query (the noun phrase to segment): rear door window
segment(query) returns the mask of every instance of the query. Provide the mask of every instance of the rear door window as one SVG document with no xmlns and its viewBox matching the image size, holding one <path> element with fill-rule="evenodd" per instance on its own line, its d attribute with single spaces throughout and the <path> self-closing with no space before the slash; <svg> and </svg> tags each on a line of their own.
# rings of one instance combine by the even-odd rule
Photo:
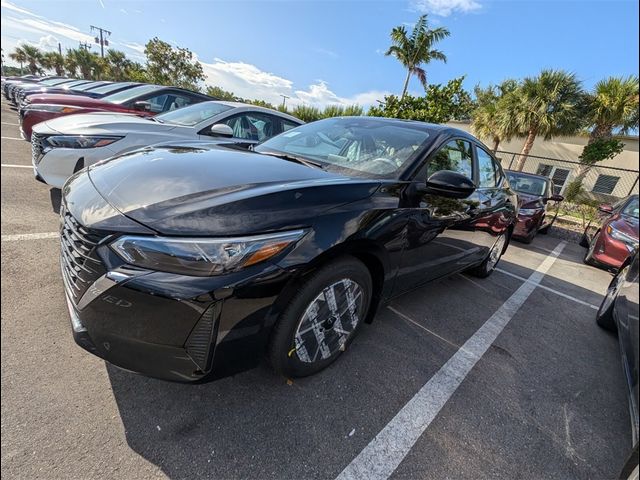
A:
<svg viewBox="0 0 640 480">
<path fill-rule="evenodd" d="M 427 169 L 427 179 L 434 173 L 441 170 L 448 170 L 460 173 L 473 180 L 472 155 L 472 146 L 470 142 L 461 139 L 457 139 L 449 142 L 434 154 L 430 160 Z"/>
</svg>

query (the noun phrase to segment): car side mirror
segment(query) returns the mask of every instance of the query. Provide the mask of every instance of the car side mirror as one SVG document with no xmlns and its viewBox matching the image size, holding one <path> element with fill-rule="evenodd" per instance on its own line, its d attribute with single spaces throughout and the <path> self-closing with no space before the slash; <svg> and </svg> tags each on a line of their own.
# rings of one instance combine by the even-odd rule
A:
<svg viewBox="0 0 640 480">
<path fill-rule="evenodd" d="M 210 129 L 210 135 L 219 137 L 223 137 L 230 138 L 234 136 L 233 130 L 231 127 L 225 124 L 214 124 Z"/>
<path fill-rule="evenodd" d="M 564 201 L 564 197 L 562 195 L 556 194 L 554 194 L 547 198 L 547 201 L 561 202 Z"/>
<path fill-rule="evenodd" d="M 600 206 L 599 204 L 598 210 L 602 213 L 607 214 L 611 214 L 613 211 L 613 207 L 609 204 L 601 204 Z"/>
<path fill-rule="evenodd" d="M 475 191 L 476 186 L 471 179 L 460 173 L 447 170 L 442 170 L 434 173 L 427 179 L 424 193 L 436 195 L 449 198 L 462 199 L 469 197 Z"/>
<path fill-rule="evenodd" d="M 151 110 L 151 103 L 147 101 L 136 101 L 133 105 L 134 110 L 148 112 L 152 111 Z"/>
</svg>

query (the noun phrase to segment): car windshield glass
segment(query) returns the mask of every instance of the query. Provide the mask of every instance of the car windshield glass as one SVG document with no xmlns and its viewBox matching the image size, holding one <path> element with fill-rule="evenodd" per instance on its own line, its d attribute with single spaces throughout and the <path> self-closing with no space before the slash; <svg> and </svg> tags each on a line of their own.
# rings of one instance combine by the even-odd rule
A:
<svg viewBox="0 0 640 480">
<path fill-rule="evenodd" d="M 77 86 L 84 85 L 93 82 L 89 82 L 85 80 L 78 80 L 70 82 L 62 85 L 62 87 L 67 88 L 71 88 Z"/>
<path fill-rule="evenodd" d="M 215 102 L 204 102 L 188 106 L 164 113 L 155 117 L 159 121 L 163 123 L 170 123 L 188 126 L 192 126 L 209 119 L 225 111 L 232 109 L 230 106 Z"/>
<path fill-rule="evenodd" d="M 140 96 L 149 93 L 153 92 L 158 90 L 158 87 L 154 85 L 142 85 L 137 87 L 136 87 L 119 92 L 106 96 L 103 100 L 116 104 L 122 104 Z"/>
<path fill-rule="evenodd" d="M 528 195 L 545 196 L 547 185 L 547 180 L 542 178 L 538 178 L 526 175 L 522 175 L 510 172 L 507 172 L 507 178 L 512 189 L 519 193 L 530 194 Z"/>
<path fill-rule="evenodd" d="M 637 198 L 633 198 L 635 199 L 631 199 L 622 212 L 625 215 L 631 216 L 637 218 L 639 218 L 639 199 Z"/>
<path fill-rule="evenodd" d="M 91 90 L 92 94 L 93 93 L 103 94 L 106 95 L 110 93 L 121 89 L 125 86 L 130 85 L 130 83 L 110 83 L 97 88 Z"/>
<path fill-rule="evenodd" d="M 96 87 L 103 84 L 101 83 L 103 82 L 90 82 L 81 85 L 75 86 L 77 87 L 72 88 L 72 90 L 77 91 L 85 91 Z"/>
<path fill-rule="evenodd" d="M 58 78 L 56 79 L 50 79 L 39 82 L 40 85 L 44 85 L 51 86 L 57 85 L 73 81 L 70 79 L 63 79 Z"/>
<path fill-rule="evenodd" d="M 429 136 L 426 126 L 415 124 L 364 117 L 345 117 L 328 119 L 310 123 L 287 131 L 255 147 L 255 151 L 273 154 L 280 154 L 307 158 L 322 165 L 325 169 L 345 170 L 349 174 L 368 177 L 382 177 L 395 176 L 412 161 L 424 147 Z"/>
</svg>

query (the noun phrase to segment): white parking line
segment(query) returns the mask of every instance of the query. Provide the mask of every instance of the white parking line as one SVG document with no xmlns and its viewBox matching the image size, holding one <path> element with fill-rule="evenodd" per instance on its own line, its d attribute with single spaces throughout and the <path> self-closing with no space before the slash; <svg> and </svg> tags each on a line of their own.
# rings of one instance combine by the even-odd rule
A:
<svg viewBox="0 0 640 480">
<path fill-rule="evenodd" d="M 23 141 L 25 140 L 19 137 L 9 137 L 1 136 L 0 139 L 13 140 L 18 140 Z"/>
<path fill-rule="evenodd" d="M 537 287 L 545 290 L 575 302 L 591 308 L 597 310 L 600 308 L 597 306 L 581 300 L 559 291 L 543 285 L 537 285 Z M 512 273 L 500 268 L 496 268 L 496 272 L 497 271 L 501 273 L 526 282 L 531 281 L 528 279 Z"/>
<path fill-rule="evenodd" d="M 1 242 L 10 241 L 34 240 L 43 239 L 50 239 L 59 237 L 59 232 L 46 232 L 42 233 L 24 234 L 1 235 Z"/>
<path fill-rule="evenodd" d="M 33 170 L 33 166 L 29 165 L 25 165 L 7 164 L 0 164 L 1 167 L 14 168 L 27 168 Z"/>
<path fill-rule="evenodd" d="M 362 451 L 338 476 L 338 480 L 373 479 L 387 479 L 396 469 L 425 430 L 435 418 L 475 365 L 496 339 L 519 309 L 539 284 L 543 277 L 549 270 L 566 245 L 566 241 L 562 241 L 521 286 L 511 296 L 465 343 L 415 395 Z"/>
<path fill-rule="evenodd" d="M 4 122 L 0 122 L 1 124 L 6 125 L 19 126 L 19 124 L 17 123 Z"/>
</svg>

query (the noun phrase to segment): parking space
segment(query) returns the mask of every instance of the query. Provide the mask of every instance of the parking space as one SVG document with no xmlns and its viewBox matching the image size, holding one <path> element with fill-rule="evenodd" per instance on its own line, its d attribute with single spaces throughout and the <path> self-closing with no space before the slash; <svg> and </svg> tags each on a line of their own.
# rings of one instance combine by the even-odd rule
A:
<svg viewBox="0 0 640 480">
<path fill-rule="evenodd" d="M 630 447 L 631 432 L 616 337 L 598 329 L 593 318 L 612 275 L 582 264 L 583 249 L 550 236 L 538 236 L 531 245 L 513 243 L 494 274 L 483 281 L 460 273 L 407 294 L 381 309 L 372 325 L 366 325 L 342 359 L 316 376 L 291 381 L 277 376 L 266 366 L 206 385 L 171 384 L 122 371 L 81 350 L 72 340 L 59 272 L 57 239 L 59 192 L 33 180 L 29 144 L 17 139 L 16 114 L 2 101 L 2 221 L 2 469 L 7 478 L 337 478 L 611 478 L 617 474 Z"/>
</svg>

